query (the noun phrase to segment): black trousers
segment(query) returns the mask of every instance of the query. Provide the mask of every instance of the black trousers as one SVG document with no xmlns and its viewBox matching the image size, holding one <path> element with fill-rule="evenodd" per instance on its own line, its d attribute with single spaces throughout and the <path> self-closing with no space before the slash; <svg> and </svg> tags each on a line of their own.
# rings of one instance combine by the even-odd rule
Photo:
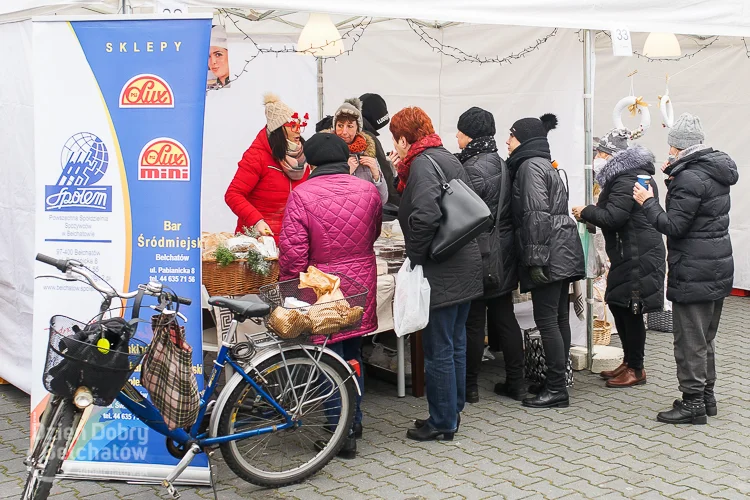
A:
<svg viewBox="0 0 750 500">
<path fill-rule="evenodd" d="M 646 328 L 644 324 L 644 319 L 642 314 L 634 314 L 627 308 L 610 305 L 609 308 L 612 313 L 616 328 L 623 347 L 624 357 L 624 361 L 627 362 L 629 368 L 637 370 L 642 370 L 644 361 L 646 334 Z"/>
<path fill-rule="evenodd" d="M 507 294 L 496 298 L 476 300 L 472 302 L 466 326 L 467 336 L 467 355 L 466 382 L 467 390 L 476 390 L 480 371 L 485 344 L 485 325 L 487 325 L 490 348 L 495 351 L 502 350 L 506 369 L 506 382 L 522 382 L 524 362 L 522 333 L 514 313 L 512 294 Z"/>
<path fill-rule="evenodd" d="M 565 379 L 566 365 L 569 355 L 571 340 L 571 331 L 569 321 L 570 304 L 569 299 L 569 284 L 566 280 L 539 285 L 531 291 L 532 297 L 534 320 L 540 332 L 541 338 L 545 353 L 546 367 L 546 387 L 553 391 L 564 390 L 566 386 Z"/>
</svg>

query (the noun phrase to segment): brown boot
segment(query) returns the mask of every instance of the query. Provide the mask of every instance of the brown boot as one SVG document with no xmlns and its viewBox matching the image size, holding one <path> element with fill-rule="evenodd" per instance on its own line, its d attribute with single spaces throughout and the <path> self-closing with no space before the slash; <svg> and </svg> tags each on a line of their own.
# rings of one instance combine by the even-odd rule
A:
<svg viewBox="0 0 750 500">
<path fill-rule="evenodd" d="M 612 388 L 622 388 L 645 384 L 647 380 L 645 370 L 641 370 L 639 375 L 634 369 L 628 368 L 626 370 L 616 377 L 608 380 L 605 386 Z"/>
<path fill-rule="evenodd" d="M 599 374 L 604 379 L 609 379 L 614 378 L 618 376 L 625 371 L 628 367 L 627 363 L 624 360 L 615 370 L 609 371 L 604 371 Z"/>
</svg>

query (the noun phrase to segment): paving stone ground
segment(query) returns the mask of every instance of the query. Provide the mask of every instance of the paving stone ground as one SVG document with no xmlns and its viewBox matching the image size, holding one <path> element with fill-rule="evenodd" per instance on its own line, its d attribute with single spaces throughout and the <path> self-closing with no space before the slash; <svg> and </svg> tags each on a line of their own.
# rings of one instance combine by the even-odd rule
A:
<svg viewBox="0 0 750 500">
<path fill-rule="evenodd" d="M 453 442 L 414 443 L 404 437 L 412 419 L 428 415 L 425 399 L 396 398 L 394 386 L 369 379 L 364 407 L 365 431 L 356 461 L 333 460 L 325 469 L 303 484 L 276 490 L 261 490 L 235 477 L 226 467 L 220 466 L 218 496 L 222 499 L 320 498 L 451 499 L 467 498 L 548 499 L 745 499 L 750 498 L 750 391 L 747 384 L 750 355 L 746 333 L 750 320 L 750 298 L 729 298 L 726 303 L 717 341 L 719 415 L 704 426 L 675 426 L 656 423 L 655 413 L 666 408 L 678 396 L 671 335 L 649 331 L 646 366 L 649 384 L 631 389 L 606 389 L 598 376 L 577 371 L 569 409 L 551 410 L 526 410 L 517 402 L 495 398 L 491 388 L 502 376 L 502 361 L 485 363 L 480 403 L 466 407 L 460 432 Z M 29 397 L 11 386 L 0 387 L 0 498 L 18 498 L 25 476 L 22 460 L 28 446 Z M 162 488 L 109 482 L 58 481 L 53 490 L 53 499 L 112 499 L 166 497 Z M 214 498 L 210 488 L 181 488 L 183 499 Z"/>
</svg>

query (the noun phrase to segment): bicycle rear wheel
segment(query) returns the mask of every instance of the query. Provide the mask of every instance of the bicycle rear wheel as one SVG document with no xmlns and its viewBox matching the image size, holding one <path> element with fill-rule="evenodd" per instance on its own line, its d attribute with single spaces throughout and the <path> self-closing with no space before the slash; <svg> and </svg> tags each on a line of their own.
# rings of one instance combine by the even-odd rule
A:
<svg viewBox="0 0 750 500">
<path fill-rule="evenodd" d="M 55 410 L 53 405 L 49 404 L 46 411 L 54 410 L 54 414 L 48 420 L 49 424 L 39 428 L 41 432 L 45 432 L 36 441 L 27 465 L 29 471 L 25 487 L 21 497 L 22 500 L 46 500 L 49 495 L 54 479 L 60 468 L 67 452 L 67 444 L 72 436 L 74 416 L 74 408 L 72 402 L 68 400 L 61 400 Z"/>
<path fill-rule="evenodd" d="M 303 481 L 321 469 L 340 451 L 352 426 L 357 393 L 355 383 L 349 371 L 330 355 L 324 353 L 317 364 L 300 349 L 293 349 L 273 357 L 256 367 L 261 376 L 254 377 L 259 386 L 290 414 L 295 425 L 290 428 L 222 444 L 221 451 L 228 466 L 240 477 L 254 484 L 267 487 L 279 487 Z M 286 423 L 285 418 L 243 380 L 233 392 L 220 412 L 219 436 L 229 435 Z"/>
</svg>

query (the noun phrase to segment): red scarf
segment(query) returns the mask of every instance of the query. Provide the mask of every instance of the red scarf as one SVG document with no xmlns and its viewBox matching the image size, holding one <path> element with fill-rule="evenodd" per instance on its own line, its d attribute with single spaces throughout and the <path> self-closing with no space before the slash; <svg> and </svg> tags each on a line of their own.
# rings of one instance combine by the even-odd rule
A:
<svg viewBox="0 0 750 500">
<path fill-rule="evenodd" d="M 442 142 L 438 134 L 432 134 L 424 137 L 413 144 L 412 144 L 405 157 L 401 161 L 398 166 L 398 185 L 397 190 L 400 194 L 404 192 L 409 175 L 411 164 L 416 157 L 427 149 L 442 146 Z"/>
<path fill-rule="evenodd" d="M 357 133 L 354 140 L 348 146 L 351 154 L 363 154 L 367 147 L 367 142 L 365 138 L 362 133 Z"/>
</svg>

